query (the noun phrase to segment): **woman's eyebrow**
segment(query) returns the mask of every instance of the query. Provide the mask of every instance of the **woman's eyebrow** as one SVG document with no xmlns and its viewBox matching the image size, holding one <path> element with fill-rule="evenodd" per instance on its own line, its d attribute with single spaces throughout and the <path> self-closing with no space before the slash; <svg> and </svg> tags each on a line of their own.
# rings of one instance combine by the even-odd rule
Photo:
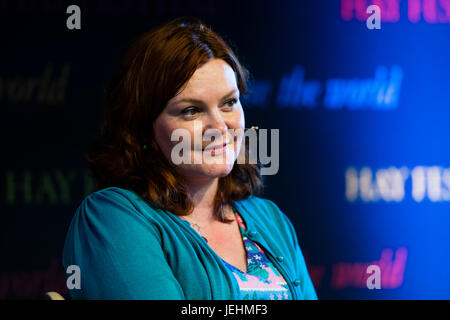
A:
<svg viewBox="0 0 450 320">
<path fill-rule="evenodd" d="M 176 102 L 178 103 L 182 102 L 199 103 L 203 103 L 203 101 L 198 99 L 192 98 L 183 98 Z M 221 98 L 222 101 L 226 99 L 231 96 L 239 90 L 236 89 L 234 89 L 228 93 Z"/>
</svg>

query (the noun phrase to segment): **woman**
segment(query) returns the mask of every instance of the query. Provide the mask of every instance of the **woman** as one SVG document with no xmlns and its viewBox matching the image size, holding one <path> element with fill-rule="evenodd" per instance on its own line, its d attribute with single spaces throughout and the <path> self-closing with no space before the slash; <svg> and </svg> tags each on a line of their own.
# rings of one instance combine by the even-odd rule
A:
<svg viewBox="0 0 450 320">
<path fill-rule="evenodd" d="M 93 144 L 88 154 L 90 168 L 99 185 L 99 190 L 86 197 L 78 208 L 67 234 L 63 255 L 63 266 L 78 265 L 81 271 L 81 288 L 71 290 L 71 297 L 79 299 L 317 299 L 316 294 L 310 279 L 292 224 L 273 202 L 256 196 L 262 185 L 259 165 L 236 162 L 243 149 L 246 160 L 249 155 L 243 144 L 243 135 L 230 134 L 244 129 L 245 121 L 239 95 L 246 94 L 247 74 L 228 45 L 214 32 L 196 19 L 176 19 L 145 34 L 130 48 L 108 86 L 102 133 Z M 175 131 L 183 133 L 189 149 L 182 152 L 187 161 L 177 162 L 175 148 L 180 142 L 172 137 Z M 196 135 L 197 128 L 203 134 L 199 143 L 188 140 Z M 214 140 L 203 141 L 206 132 L 215 132 Z M 202 161 L 205 156 L 217 160 L 227 159 L 232 161 Z"/>
</svg>

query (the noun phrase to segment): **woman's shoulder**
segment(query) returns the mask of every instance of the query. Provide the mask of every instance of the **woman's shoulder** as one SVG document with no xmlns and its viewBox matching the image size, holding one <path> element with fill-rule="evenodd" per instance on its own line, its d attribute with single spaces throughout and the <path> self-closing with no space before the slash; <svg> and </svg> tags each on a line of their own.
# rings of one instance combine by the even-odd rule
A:
<svg viewBox="0 0 450 320">
<path fill-rule="evenodd" d="M 238 201 L 240 204 L 253 207 L 264 208 L 272 210 L 279 210 L 278 206 L 271 200 L 266 198 L 260 197 L 255 195 L 251 195 L 246 198 Z"/>
<path fill-rule="evenodd" d="M 157 213 L 157 209 L 151 203 L 146 201 L 132 190 L 118 187 L 108 187 L 93 192 L 88 195 L 82 200 L 77 209 L 75 215 L 87 216 L 101 218 L 106 218 L 110 220 L 119 219 L 125 216 L 137 216 L 145 217 L 147 221 L 153 219 Z"/>
<path fill-rule="evenodd" d="M 73 251 L 82 244 L 92 243 L 95 239 L 100 241 L 98 247 L 108 244 L 118 245 L 123 247 L 124 245 L 119 243 L 133 243 L 128 240 L 141 237 L 147 239 L 152 237 L 158 240 L 159 233 L 155 221 L 151 207 L 144 208 L 139 202 L 139 196 L 130 190 L 114 187 L 109 187 L 91 193 L 82 200 L 75 212 L 66 235 L 65 251 L 69 252 Z"/>
<path fill-rule="evenodd" d="M 105 204 L 112 201 L 133 202 L 138 198 L 137 194 L 131 190 L 118 187 L 105 187 L 107 188 L 100 189 L 91 193 L 84 198 L 83 201 L 97 201 L 105 203 Z"/>
</svg>

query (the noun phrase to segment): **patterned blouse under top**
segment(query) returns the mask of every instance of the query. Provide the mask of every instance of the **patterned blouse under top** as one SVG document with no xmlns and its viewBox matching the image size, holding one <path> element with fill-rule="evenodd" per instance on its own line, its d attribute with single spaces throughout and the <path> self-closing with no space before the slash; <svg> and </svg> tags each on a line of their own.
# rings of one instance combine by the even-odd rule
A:
<svg viewBox="0 0 450 320">
<path fill-rule="evenodd" d="M 249 239 L 247 236 L 245 223 L 234 207 L 233 207 L 247 254 L 247 273 L 241 270 L 222 259 L 225 264 L 231 271 L 237 279 L 241 293 L 241 299 L 246 300 L 291 300 L 292 298 L 287 284 L 285 280 L 268 258 L 260 246 L 255 242 Z"/>
</svg>

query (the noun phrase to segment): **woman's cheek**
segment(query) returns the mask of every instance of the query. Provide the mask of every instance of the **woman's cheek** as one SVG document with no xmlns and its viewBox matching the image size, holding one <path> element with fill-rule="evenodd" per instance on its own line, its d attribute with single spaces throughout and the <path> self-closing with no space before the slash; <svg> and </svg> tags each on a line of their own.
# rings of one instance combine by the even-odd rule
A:
<svg viewBox="0 0 450 320">
<path fill-rule="evenodd" d="M 238 114 L 238 127 L 242 129 L 246 128 L 245 127 L 245 118 L 242 106 L 239 103 Z"/>
<path fill-rule="evenodd" d="M 163 126 L 158 128 L 159 132 L 157 134 L 157 141 L 161 149 L 168 160 L 171 159 L 171 155 L 173 147 L 178 143 L 180 142 L 171 140 L 173 131 L 176 129 L 175 128 Z"/>
</svg>

